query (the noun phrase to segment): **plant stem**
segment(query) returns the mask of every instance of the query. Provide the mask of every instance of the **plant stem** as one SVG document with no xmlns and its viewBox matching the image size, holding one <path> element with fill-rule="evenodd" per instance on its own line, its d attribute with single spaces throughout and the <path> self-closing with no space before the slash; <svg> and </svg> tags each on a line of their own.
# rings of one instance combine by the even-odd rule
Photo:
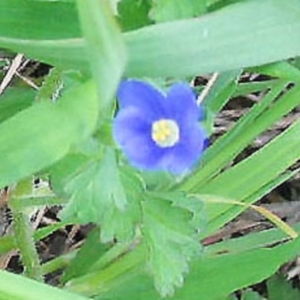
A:
<svg viewBox="0 0 300 300">
<path fill-rule="evenodd" d="M 71 252 L 70 252 L 53 259 L 42 265 L 42 271 L 44 275 L 64 268 L 70 265 L 70 263 L 74 258 L 76 255 L 78 251 L 76 250 Z"/>
<path fill-rule="evenodd" d="M 24 272 L 25 276 L 38 281 L 43 281 L 42 270 L 33 237 L 33 230 L 31 226 L 30 220 L 28 215 L 21 211 L 19 211 L 13 207 L 11 207 L 13 216 L 14 224 L 14 233 L 17 246 L 19 249 L 22 260 L 24 267 Z"/>
</svg>

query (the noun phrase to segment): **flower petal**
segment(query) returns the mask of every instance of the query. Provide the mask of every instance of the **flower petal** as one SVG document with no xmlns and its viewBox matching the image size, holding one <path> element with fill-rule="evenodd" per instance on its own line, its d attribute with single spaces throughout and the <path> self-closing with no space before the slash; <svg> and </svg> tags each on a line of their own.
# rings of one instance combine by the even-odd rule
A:
<svg viewBox="0 0 300 300">
<path fill-rule="evenodd" d="M 117 96 L 122 110 L 130 106 L 133 106 L 143 111 L 145 115 L 146 115 L 153 120 L 159 116 L 163 115 L 163 102 L 165 102 L 165 98 L 163 94 L 162 94 L 151 85 L 137 80 L 125 80 L 120 84 Z"/>
<path fill-rule="evenodd" d="M 168 92 L 167 96 L 167 100 L 166 102 L 168 106 L 168 110 L 171 118 L 175 118 L 179 123 L 182 120 L 187 120 L 194 121 L 200 119 L 201 111 L 197 105 L 195 95 L 192 89 L 188 84 L 184 83 L 176 83 L 171 86 Z"/>
<path fill-rule="evenodd" d="M 113 129 L 113 135 L 115 140 L 122 149 L 125 155 L 131 163 L 133 165 L 141 169 L 155 170 L 155 169 L 159 168 L 161 159 L 164 155 L 164 149 L 158 147 L 151 138 L 151 128 L 152 124 L 147 121 L 139 110 L 133 107 L 129 107 L 121 110 L 115 118 Z"/>
<path fill-rule="evenodd" d="M 165 168 L 172 173 L 178 174 L 188 170 L 195 164 L 200 157 L 207 144 L 207 135 L 200 125 L 195 123 L 194 126 L 190 126 L 185 128 L 181 135 L 180 142 L 173 147 L 166 158 L 165 163 Z"/>
<path fill-rule="evenodd" d="M 180 173 L 188 170 L 198 160 L 207 144 L 207 136 L 204 130 L 198 123 L 199 115 L 202 111 L 197 107 L 195 95 L 188 84 L 182 83 L 174 84 L 170 89 L 166 96 L 149 84 L 136 80 L 128 80 L 121 83 L 118 93 L 118 97 L 120 104 L 120 109 L 115 119 L 113 127 L 113 134 L 116 141 L 132 165 L 144 170 L 165 170 L 175 173 Z M 179 141 L 172 146 L 162 146 L 154 141 L 152 135 L 152 127 L 155 122 L 162 119 L 173 120 L 179 126 Z"/>
</svg>

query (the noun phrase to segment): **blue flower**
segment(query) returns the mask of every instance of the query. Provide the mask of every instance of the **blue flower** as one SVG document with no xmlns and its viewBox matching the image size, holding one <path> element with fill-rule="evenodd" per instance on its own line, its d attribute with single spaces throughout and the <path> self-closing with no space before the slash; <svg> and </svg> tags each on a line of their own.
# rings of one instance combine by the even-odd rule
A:
<svg viewBox="0 0 300 300">
<path fill-rule="evenodd" d="M 149 84 L 136 80 L 127 80 L 122 82 L 119 88 L 117 97 L 118 97 L 120 108 L 114 121 L 113 128 L 114 139 L 120 147 L 132 165 L 140 169 L 157 171 L 162 170 L 166 170 L 172 173 L 177 174 L 188 170 L 200 157 L 205 147 L 207 139 L 207 135 L 199 123 L 199 118 L 200 110 L 196 103 L 195 95 L 189 85 L 182 83 L 177 83 L 171 86 L 166 96 Z"/>
</svg>

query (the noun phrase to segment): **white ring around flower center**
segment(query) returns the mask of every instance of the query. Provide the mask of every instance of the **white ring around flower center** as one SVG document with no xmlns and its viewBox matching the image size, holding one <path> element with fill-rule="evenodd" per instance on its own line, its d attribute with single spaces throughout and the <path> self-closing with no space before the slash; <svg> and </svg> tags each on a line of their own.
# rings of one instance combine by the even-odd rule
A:
<svg viewBox="0 0 300 300">
<path fill-rule="evenodd" d="M 175 145 L 179 140 L 180 136 L 180 133 L 178 125 L 174 120 L 166 119 L 162 119 L 152 123 L 152 129 L 151 136 L 155 143 L 159 146 L 164 148 L 165 147 L 171 147 Z"/>
</svg>

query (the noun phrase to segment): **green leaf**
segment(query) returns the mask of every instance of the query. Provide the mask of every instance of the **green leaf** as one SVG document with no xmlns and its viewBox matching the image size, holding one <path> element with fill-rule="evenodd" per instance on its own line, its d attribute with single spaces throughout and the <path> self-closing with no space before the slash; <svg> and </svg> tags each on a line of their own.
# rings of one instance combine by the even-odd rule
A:
<svg viewBox="0 0 300 300">
<path fill-rule="evenodd" d="M 40 300 L 41 298 L 45 300 L 86 300 L 91 299 L 85 297 L 56 288 L 24 277 L 16 274 L 13 274 L 3 270 L 0 270 L 0 279 L 1 283 L 0 290 L 0 300 L 8 300 L 6 299 L 14 300 Z"/>
<path fill-rule="evenodd" d="M 229 295 L 226 299 L 227 300 L 238 300 L 237 296 L 233 294 Z"/>
<path fill-rule="evenodd" d="M 109 247 L 100 242 L 100 233 L 98 228 L 96 228 L 90 232 L 83 245 L 79 250 L 75 257 L 71 263 L 65 271 L 61 280 L 63 284 L 73 278 L 85 275 L 94 265 L 99 258 Z"/>
<path fill-rule="evenodd" d="M 55 224 L 44 227 L 34 232 L 34 241 L 38 241 L 48 236 L 57 230 L 58 230 L 70 224 L 60 222 Z M 17 248 L 16 243 L 14 236 L 10 235 L 6 235 L 0 238 L 0 254 L 3 254 L 9 251 Z"/>
<path fill-rule="evenodd" d="M 207 95 L 204 99 L 202 103 L 206 110 L 206 117 L 203 123 L 206 130 L 209 134 L 213 132 L 213 129 L 216 115 L 226 104 L 230 99 L 232 95 L 237 88 L 238 84 L 237 79 L 241 73 L 241 70 L 234 70 L 232 71 L 224 72 L 220 74 L 217 74 L 217 77 Z"/>
<path fill-rule="evenodd" d="M 283 300 L 281 299 L 288 300 L 293 300 L 300 299 L 300 291 L 297 289 L 293 288 L 291 283 L 290 283 L 285 279 L 281 276 L 277 274 L 272 277 L 267 281 L 268 297 L 269 300 Z"/>
<path fill-rule="evenodd" d="M 180 19 L 186 19 L 198 16 L 202 14 L 206 11 L 206 0 L 192 0 L 188 1 L 174 0 L 153 0 L 153 7 L 151 11 L 151 17 L 157 22 L 163 22 L 175 20 Z"/>
<path fill-rule="evenodd" d="M 205 185 L 212 177 L 220 172 L 224 168 L 244 149 L 254 140 L 254 138 L 267 129 L 277 120 L 299 104 L 299 97 L 300 89 L 296 88 L 291 90 L 272 106 L 270 104 L 274 102 L 288 83 L 279 81 L 261 100 L 261 101 L 252 107 L 252 109 L 239 120 L 234 127 L 218 139 L 216 141 L 212 146 L 207 149 L 202 158 L 202 166 L 196 170 L 193 175 L 189 177 L 181 184 L 181 188 L 187 191 L 196 190 L 201 192 L 201 187 Z"/>
<path fill-rule="evenodd" d="M 103 155 L 101 159 L 91 161 L 78 173 L 66 183 L 65 189 L 71 198 L 61 214 L 62 219 L 80 223 L 85 223 L 94 222 L 101 225 L 101 240 L 105 242 L 110 241 L 116 238 L 119 240 L 129 240 L 133 238 L 135 230 L 135 225 L 140 217 L 140 212 L 137 195 L 142 189 L 139 180 L 132 174 L 123 170 L 119 171 L 116 164 L 114 151 L 108 148 L 103 150 Z"/>
<path fill-rule="evenodd" d="M 198 198 L 193 196 L 194 195 L 187 195 L 183 192 L 179 192 L 178 191 L 174 192 L 151 192 L 150 195 L 151 195 L 155 198 L 162 199 L 169 201 L 173 204 L 173 206 L 177 207 L 190 212 L 191 213 L 191 217 L 188 223 L 196 231 L 201 230 L 205 225 L 206 218 L 205 217 L 203 211 L 204 213 L 204 205 Z"/>
<path fill-rule="evenodd" d="M 233 98 L 236 97 L 243 95 L 248 95 L 252 93 L 264 91 L 271 89 L 275 86 L 278 81 L 277 79 L 272 79 L 274 80 L 259 81 L 255 82 L 251 82 L 239 83 L 236 90 L 233 94 Z"/>
<path fill-rule="evenodd" d="M 98 114 L 98 99 L 96 95 L 94 84 L 90 81 L 71 89 L 56 103 L 45 102 L 39 103 L 19 113 L 8 119 L 0 125 L 0 187 L 14 183 L 21 179 L 29 176 L 54 163 L 67 154 L 71 147 L 76 145 L 86 139 L 94 130 L 97 122 Z"/>
<path fill-rule="evenodd" d="M 149 257 L 148 266 L 154 278 L 154 283 L 156 288 L 162 296 L 171 295 L 174 293 L 174 288 L 182 285 L 184 280 L 183 275 L 189 271 L 188 261 L 200 252 L 200 245 L 195 235 L 195 231 L 189 222 L 193 216 L 190 211 L 181 207 L 177 206 L 178 201 L 171 202 L 164 197 L 151 197 L 144 202 L 143 209 L 143 235 L 147 246 L 149 250 Z"/>
<path fill-rule="evenodd" d="M 300 27 L 300 3 L 296 0 L 287 2 L 283 0 L 252 0 L 229 6 L 217 12 L 205 15 L 205 17 L 197 19 L 168 22 L 147 27 L 125 34 L 125 38 L 129 49 L 129 62 L 126 72 L 127 76 L 180 76 L 195 75 L 212 72 L 229 70 L 264 64 L 293 57 L 299 55 L 300 43 L 299 35 Z"/>
<path fill-rule="evenodd" d="M 32 89 L 24 88 L 20 88 L 14 87 L 12 88 L 8 88 L 1 97 L 0 102 L 0 123 L 11 117 L 21 111 L 27 108 L 31 105 L 32 105 L 34 99 L 35 93 Z"/>
<path fill-rule="evenodd" d="M 48 40 L 59 38 L 74 38 L 80 36 L 80 29 L 75 5 L 70 3 L 64 3 L 60 1 L 50 2 L 43 2 L 23 0 L 0 0 L 1 8 L 0 14 L 1 26 L 0 35 L 1 37 L 27 39 L 39 40 L 43 35 L 43 39 Z M 14 23 L 15 19 L 19 22 Z"/>
<path fill-rule="evenodd" d="M 253 193 L 248 197 L 242 200 L 246 203 L 251 204 L 259 200 L 264 196 L 268 194 L 277 187 L 279 186 L 292 177 L 298 172 L 297 168 L 294 172 L 286 171 L 272 179 L 266 184 L 261 186 Z M 236 205 L 224 205 L 223 209 L 223 213 L 219 214 L 217 218 L 210 222 L 209 227 L 210 232 L 213 232 L 235 218 L 237 216 L 245 210 L 245 208 L 239 207 Z M 202 234 L 207 235 L 207 232 L 203 231 Z M 222 208 L 215 206 L 216 210 Z"/>
<path fill-rule="evenodd" d="M 49 169 L 49 174 L 51 186 L 56 195 L 62 197 L 66 196 L 65 187 L 66 184 L 74 174 L 79 173 L 89 160 L 89 157 L 81 153 L 70 153 L 65 156 L 50 168 Z"/>
<path fill-rule="evenodd" d="M 118 3 L 118 13 L 119 15 L 118 20 L 123 30 L 124 31 L 128 31 L 136 29 L 150 24 L 152 22 L 149 18 L 149 12 L 151 7 L 150 2 L 149 0 L 122 0 L 122 1 Z"/>
<path fill-rule="evenodd" d="M 266 146 L 229 170 L 216 177 L 200 190 L 205 194 L 218 195 L 232 199 L 244 201 L 254 193 L 283 172 L 300 157 L 299 142 L 297 137 L 300 126 L 300 121 L 296 121 L 291 127 L 274 139 Z M 208 219 L 211 220 L 224 213 L 228 209 L 217 205 L 208 206 L 207 207 Z M 240 178 L 237 186 L 236 183 L 236 178 Z M 283 157 L 285 159 L 279 159 Z M 271 164 L 272 168 L 269 167 Z"/>
<path fill-rule="evenodd" d="M 191 261 L 191 269 L 182 288 L 178 289 L 173 297 L 169 298 L 176 300 L 218 300 L 225 299 L 231 293 L 242 288 L 244 288 L 259 282 L 272 275 L 281 265 L 299 254 L 300 238 L 285 244 L 270 248 L 248 250 L 240 253 L 211 256 L 201 256 Z M 140 271 L 140 273 L 134 274 L 126 280 L 122 282 L 112 290 L 107 291 L 97 297 L 97 300 L 113 300 L 130 299 L 134 300 L 145 299 L 158 300 L 162 298 L 156 294 L 151 280 Z M 241 266 L 242 264 L 243 268 L 236 268 L 233 266 Z"/>
<path fill-rule="evenodd" d="M 265 299 L 261 297 L 258 293 L 251 290 L 246 290 L 248 291 L 243 292 L 241 300 L 262 300 Z"/>
<path fill-rule="evenodd" d="M 296 0 L 287 1 L 281 0 L 251 0 L 228 6 L 221 10 L 208 14 L 204 18 L 168 22 L 149 26 L 124 34 L 124 38 L 128 48 L 129 59 L 125 72 L 127 77 L 159 77 L 174 76 L 181 77 L 213 72 L 230 70 L 265 64 L 294 57 L 300 54 L 300 41 L 299 37 L 300 27 L 300 3 Z M 32 1 L 20 0 L 1 0 L 0 37 L 0 47 L 8 48 L 17 52 L 21 52 L 47 63 L 64 68 L 74 68 L 87 71 L 88 67 L 86 51 L 86 46 L 78 29 L 78 22 L 74 7 L 70 8 L 71 3 L 55 2 L 36 2 L 32 7 Z M 48 18 L 43 17 L 56 8 L 53 16 L 61 16 L 55 19 L 58 24 L 55 33 L 49 25 Z M 19 24 L 20 20 L 27 25 L 17 29 L 15 24 Z M 69 26 L 65 26 L 65 10 L 69 21 Z M 15 29 L 10 33 L 10 27 Z M 69 34 L 68 27 L 72 27 Z"/>
<path fill-rule="evenodd" d="M 211 11 L 215 11 L 223 8 L 229 5 L 235 4 L 241 2 L 246 1 L 248 0 L 206 0 L 207 2 L 208 10 Z"/>
<path fill-rule="evenodd" d="M 231 96 L 236 89 L 238 85 L 237 81 L 240 74 L 241 74 L 241 70 L 234 70 L 218 74 L 218 75 L 214 83 L 207 96 L 204 98 L 203 105 L 207 106 L 213 114 L 217 114 L 224 106 L 230 99 Z"/>
<path fill-rule="evenodd" d="M 266 230 L 262 231 L 248 234 L 244 236 L 236 238 L 229 239 L 204 247 L 204 252 L 211 256 L 220 253 L 230 253 L 234 254 L 234 253 L 247 251 L 259 248 L 268 247 L 282 243 L 286 242 L 287 235 L 280 230 L 276 228 Z M 298 223 L 292 227 L 299 232 L 300 230 L 300 224 Z"/>
<path fill-rule="evenodd" d="M 45 78 L 42 85 L 39 89 L 35 99 L 37 101 L 47 100 L 50 101 L 55 101 L 59 97 L 61 90 L 64 86 L 64 83 L 62 77 L 62 71 L 56 68 L 53 68 Z"/>
<path fill-rule="evenodd" d="M 87 48 L 86 48 L 92 73 L 97 86 L 98 95 L 101 100 L 99 107 L 100 119 L 110 117 L 113 106 L 113 98 L 124 69 L 126 60 L 126 51 L 123 39 L 111 12 L 109 1 L 77 0 L 77 6 L 82 30 L 85 40 Z"/>
<path fill-rule="evenodd" d="M 300 80 L 300 70 L 288 62 L 284 61 L 274 63 L 256 67 L 250 69 L 250 73 L 252 71 L 257 72 L 261 74 L 265 74 L 274 77 L 276 77 L 289 80 L 293 82 L 299 82 Z"/>
<path fill-rule="evenodd" d="M 146 252 L 144 244 L 136 246 L 135 251 L 130 251 L 125 254 L 123 253 L 122 257 L 117 258 L 114 260 L 107 266 L 100 270 L 96 270 L 81 277 L 73 279 L 66 284 L 66 289 L 74 292 L 79 294 L 93 296 L 110 291 L 114 290 L 121 282 L 124 283 L 127 279 L 132 277 L 132 271 L 134 274 L 138 274 L 142 267 L 144 271 L 144 263 Z M 121 299 L 124 296 L 120 295 Z"/>
</svg>

